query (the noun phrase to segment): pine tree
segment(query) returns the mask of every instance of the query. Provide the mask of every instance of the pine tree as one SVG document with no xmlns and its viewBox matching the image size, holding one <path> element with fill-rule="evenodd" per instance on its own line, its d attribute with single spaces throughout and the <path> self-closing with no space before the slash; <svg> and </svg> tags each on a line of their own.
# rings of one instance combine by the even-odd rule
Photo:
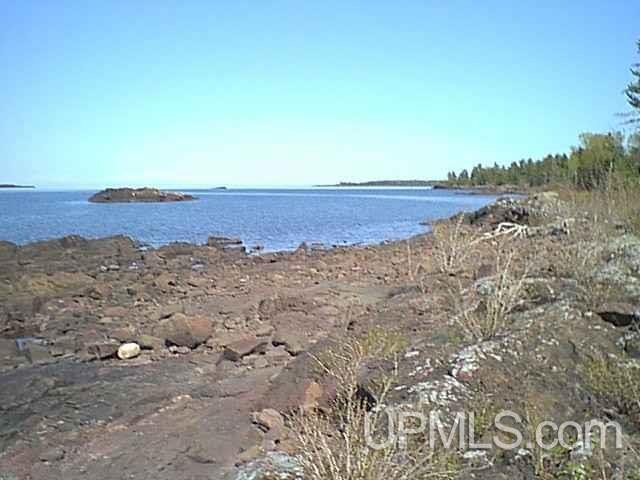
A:
<svg viewBox="0 0 640 480">
<path fill-rule="evenodd" d="M 625 90 L 625 94 L 629 105 L 633 108 L 633 112 L 631 114 L 631 122 L 637 123 L 640 122 L 640 63 L 636 63 L 631 69 L 631 73 L 635 78 L 627 87 Z M 637 44 L 639 54 L 640 52 L 640 39 Z"/>
</svg>

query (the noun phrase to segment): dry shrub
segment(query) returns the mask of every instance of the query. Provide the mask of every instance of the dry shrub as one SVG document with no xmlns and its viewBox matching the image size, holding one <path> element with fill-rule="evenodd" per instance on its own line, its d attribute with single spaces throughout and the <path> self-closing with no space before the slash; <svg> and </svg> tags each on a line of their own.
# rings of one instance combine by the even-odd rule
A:
<svg viewBox="0 0 640 480">
<path fill-rule="evenodd" d="M 300 448 L 299 458 L 303 468 L 305 480 L 393 480 L 454 479 L 458 473 L 458 468 L 454 463 L 450 463 L 439 451 L 430 451 L 425 448 L 406 451 L 397 441 L 379 449 L 373 449 L 368 445 L 365 435 L 366 415 L 370 425 L 376 426 L 374 431 L 384 437 L 382 431 L 387 420 L 384 411 L 367 412 L 358 401 L 348 401 L 340 407 L 340 417 L 335 417 L 336 412 L 307 414 L 296 423 L 297 437 Z M 376 442 L 385 442 L 380 438 L 376 438 Z"/>
<path fill-rule="evenodd" d="M 602 247 L 604 243 L 597 241 L 579 240 L 574 243 L 564 246 L 556 253 L 555 270 L 561 276 L 571 278 L 576 281 L 576 291 L 578 303 L 586 309 L 591 311 L 595 311 L 604 304 L 610 301 L 616 297 L 616 290 L 612 284 L 600 278 L 598 274 L 604 264 Z"/>
<path fill-rule="evenodd" d="M 553 269 L 558 276 L 573 279 L 576 283 L 576 295 L 579 304 L 587 310 L 595 311 L 604 304 L 616 298 L 616 290 L 611 283 L 603 280 L 599 274 L 605 264 L 604 249 L 608 239 L 612 234 L 611 224 L 601 220 L 602 211 L 596 210 L 580 210 L 582 220 L 576 224 L 569 238 L 557 244 L 557 249 L 549 254 Z"/>
<path fill-rule="evenodd" d="M 294 420 L 294 429 L 299 449 L 298 457 L 303 468 L 305 480 L 396 480 L 451 479 L 456 477 L 457 471 L 451 464 L 443 461 L 444 457 L 437 452 L 422 450 L 407 451 L 396 441 L 381 449 L 374 449 L 369 446 L 365 433 L 366 421 L 371 426 L 374 438 L 379 441 L 381 436 L 386 438 L 387 414 L 382 408 L 371 408 L 358 394 L 358 375 L 365 361 L 371 358 L 393 359 L 405 346 L 401 338 L 395 334 L 377 328 L 362 338 L 345 341 L 316 359 L 324 372 L 334 378 L 338 387 L 337 396 L 327 409 L 300 413 Z M 395 372 L 388 372 L 376 385 L 374 394 L 378 406 L 383 406 L 395 378 Z"/>
<path fill-rule="evenodd" d="M 417 256 L 413 247 L 411 241 L 407 241 L 406 247 L 407 269 L 407 276 L 409 283 L 416 285 L 419 290 L 423 295 L 427 293 L 428 289 L 427 284 L 427 275 L 434 270 L 429 266 L 433 264 L 433 258 L 430 256 Z"/>
<path fill-rule="evenodd" d="M 526 260 L 522 266 L 518 264 L 519 257 L 517 249 L 508 241 L 498 242 L 494 256 L 495 268 L 496 273 L 487 291 L 483 295 L 477 292 L 464 290 L 459 280 L 450 295 L 453 304 L 457 322 L 467 336 L 477 341 L 488 340 L 507 333 L 511 323 L 509 316 L 517 307 L 526 301 L 527 293 L 526 284 L 529 268 Z"/>
<path fill-rule="evenodd" d="M 455 222 L 442 222 L 434 224 L 433 229 L 434 244 L 433 255 L 437 266 L 440 272 L 445 274 L 454 275 L 464 270 L 470 258 L 472 258 L 476 250 L 476 245 L 482 238 L 478 230 L 464 224 L 464 215 L 459 215 Z"/>
</svg>

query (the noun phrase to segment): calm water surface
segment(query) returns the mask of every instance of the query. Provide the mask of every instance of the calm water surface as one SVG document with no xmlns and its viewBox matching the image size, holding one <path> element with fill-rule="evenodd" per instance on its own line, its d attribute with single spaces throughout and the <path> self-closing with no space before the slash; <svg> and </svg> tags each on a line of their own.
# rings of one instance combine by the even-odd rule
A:
<svg viewBox="0 0 640 480">
<path fill-rule="evenodd" d="M 461 210 L 474 210 L 492 201 L 494 196 L 466 195 L 451 191 L 422 189 L 310 189 L 235 189 L 212 191 L 182 190 L 199 198 L 192 202 L 133 204 L 93 204 L 86 201 L 93 191 L 0 190 L 0 240 L 8 240 L 20 244 L 72 234 L 93 238 L 119 234 L 125 234 L 143 243 L 157 246 L 176 241 L 204 243 L 209 235 L 240 237 L 249 248 L 259 244 L 267 250 L 295 249 L 301 242 L 319 242 L 328 246 L 350 244 L 368 244 L 408 237 L 425 231 L 422 221 L 448 217 Z"/>
</svg>

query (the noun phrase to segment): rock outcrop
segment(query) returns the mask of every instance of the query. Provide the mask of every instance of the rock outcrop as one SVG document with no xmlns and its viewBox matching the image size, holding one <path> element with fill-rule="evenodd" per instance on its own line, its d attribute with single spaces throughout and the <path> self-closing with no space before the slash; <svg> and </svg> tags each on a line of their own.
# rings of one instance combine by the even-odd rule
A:
<svg viewBox="0 0 640 480">
<path fill-rule="evenodd" d="M 151 203 L 174 202 L 195 200 L 196 198 L 191 195 L 176 192 L 164 191 L 153 188 L 108 188 L 90 196 L 89 201 L 93 203 Z"/>
</svg>

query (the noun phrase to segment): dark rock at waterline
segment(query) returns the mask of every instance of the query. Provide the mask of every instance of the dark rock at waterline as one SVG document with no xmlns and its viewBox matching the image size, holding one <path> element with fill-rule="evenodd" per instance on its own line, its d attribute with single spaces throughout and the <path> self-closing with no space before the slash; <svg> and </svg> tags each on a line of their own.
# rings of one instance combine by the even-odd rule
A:
<svg viewBox="0 0 640 480">
<path fill-rule="evenodd" d="M 196 200 L 192 195 L 175 192 L 162 191 L 154 188 L 140 188 L 136 189 L 130 188 L 108 188 L 90 196 L 89 201 L 95 203 L 132 203 L 173 202 Z"/>
<path fill-rule="evenodd" d="M 528 224 L 530 213 L 529 208 L 516 200 L 508 198 L 501 198 L 495 202 L 480 209 L 474 212 L 469 213 L 465 215 L 465 220 L 472 225 L 497 225 L 504 222 L 523 224 Z"/>
<path fill-rule="evenodd" d="M 246 249 L 241 239 L 219 236 L 209 236 L 207 242 L 206 246 L 215 248 L 226 251 L 238 251 L 244 253 Z"/>
<path fill-rule="evenodd" d="M 208 246 L 221 247 L 241 245 L 243 241 L 237 238 L 233 238 L 218 236 L 210 236 L 207 241 Z"/>
</svg>

